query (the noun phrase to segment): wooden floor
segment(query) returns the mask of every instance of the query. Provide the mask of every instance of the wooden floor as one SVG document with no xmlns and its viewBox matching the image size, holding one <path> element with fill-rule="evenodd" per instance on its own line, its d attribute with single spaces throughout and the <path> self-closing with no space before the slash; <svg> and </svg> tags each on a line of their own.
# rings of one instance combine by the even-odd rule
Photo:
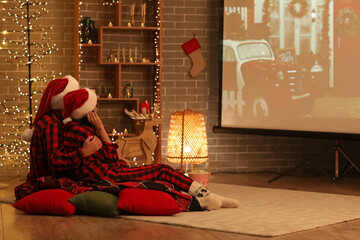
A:
<svg viewBox="0 0 360 240">
<path fill-rule="evenodd" d="M 223 240 L 244 239 L 298 240 L 311 239 L 315 240 L 334 239 L 359 240 L 360 236 L 360 219 L 347 222 L 281 236 L 270 238 L 266 238 L 237 234 L 233 234 L 215 231 L 205 230 L 168 225 L 151 223 L 115 218 L 106 218 L 76 215 L 69 217 L 46 216 L 28 215 L 16 210 L 9 204 L 0 204 L 0 240 L 26 240 L 30 239 L 43 240 L 74 239 L 78 240 L 91 239 L 108 240 L 124 239 L 139 240 L 143 239 L 170 240 L 206 240 L 219 239 Z M 250 173 L 244 174 L 222 174 L 213 174 L 211 181 L 219 183 L 228 183 L 241 185 L 287 189 L 311 191 L 355 195 L 360 195 L 360 176 L 347 176 L 341 180 L 334 181 L 327 177 L 297 177 L 285 176 L 271 183 L 266 182 L 277 175 L 267 173 L 257 174 Z M 14 193 L 12 187 L 0 190 L 0 196 L 10 196 Z M 15 186 L 18 182 L 17 178 L 7 182 L 11 186 Z"/>
</svg>

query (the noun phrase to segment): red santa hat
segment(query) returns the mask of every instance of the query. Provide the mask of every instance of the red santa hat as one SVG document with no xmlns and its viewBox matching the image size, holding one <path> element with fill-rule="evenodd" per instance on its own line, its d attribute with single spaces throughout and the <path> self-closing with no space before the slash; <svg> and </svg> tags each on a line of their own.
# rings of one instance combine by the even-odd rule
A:
<svg viewBox="0 0 360 240">
<path fill-rule="evenodd" d="M 58 90 L 56 90 L 60 93 L 54 95 L 51 100 L 51 109 L 54 110 L 60 110 L 64 109 L 63 97 L 69 92 L 72 91 L 76 90 L 80 88 L 79 83 L 76 79 L 69 75 L 67 75 L 62 79 L 66 79 L 69 80 L 61 92 L 61 86 L 57 86 Z"/>
<path fill-rule="evenodd" d="M 65 111 L 63 123 L 65 124 L 73 120 L 74 119 L 80 119 L 84 117 L 90 112 L 94 110 L 97 104 L 97 98 L 96 93 L 92 90 L 88 88 L 82 88 L 84 89 L 80 89 L 67 93 L 64 97 L 64 101 Z"/>
<path fill-rule="evenodd" d="M 60 110 L 64 109 L 63 97 L 67 92 L 79 89 L 79 83 L 76 79 L 69 75 L 68 75 L 63 78 L 56 79 L 49 82 L 42 95 L 40 102 L 34 121 L 33 121 L 30 129 L 26 129 L 22 134 L 22 139 L 26 141 L 30 142 L 33 134 L 33 127 L 43 116 L 47 114 L 52 110 Z"/>
</svg>

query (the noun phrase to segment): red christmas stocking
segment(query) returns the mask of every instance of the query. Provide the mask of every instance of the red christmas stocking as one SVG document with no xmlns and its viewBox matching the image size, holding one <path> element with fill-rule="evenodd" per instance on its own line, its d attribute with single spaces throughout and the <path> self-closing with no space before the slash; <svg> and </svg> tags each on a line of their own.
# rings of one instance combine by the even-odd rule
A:
<svg viewBox="0 0 360 240">
<path fill-rule="evenodd" d="M 199 75 L 205 68 L 206 67 L 206 63 L 203 57 L 200 49 L 200 45 L 196 38 L 194 36 L 194 38 L 182 44 L 182 47 L 187 55 L 188 55 L 192 62 L 192 66 L 190 70 L 190 76 L 195 77 Z"/>
</svg>

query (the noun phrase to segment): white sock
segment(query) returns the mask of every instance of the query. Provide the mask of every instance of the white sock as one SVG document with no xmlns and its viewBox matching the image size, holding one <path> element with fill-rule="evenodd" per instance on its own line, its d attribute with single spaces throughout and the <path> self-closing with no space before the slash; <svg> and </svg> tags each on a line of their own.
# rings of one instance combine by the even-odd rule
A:
<svg viewBox="0 0 360 240">
<path fill-rule="evenodd" d="M 190 185 L 189 192 L 191 195 L 196 197 L 202 207 L 211 210 L 215 210 L 220 208 L 236 208 L 240 206 L 240 202 L 238 200 L 224 197 L 216 194 L 212 193 L 204 187 L 199 183 L 195 181 Z"/>
<path fill-rule="evenodd" d="M 204 187 L 199 183 L 195 181 L 194 180 L 189 189 L 189 193 L 193 196 L 196 197 L 199 202 L 200 206 L 206 209 L 211 210 L 215 210 L 220 208 L 222 204 L 222 202 L 218 195 L 212 193 Z"/>
<path fill-rule="evenodd" d="M 215 194 L 219 199 L 220 197 L 220 199 L 222 203 L 221 208 L 236 208 L 240 206 L 240 202 L 238 200 L 224 197 L 222 196 L 218 196 L 220 195 Z"/>
</svg>

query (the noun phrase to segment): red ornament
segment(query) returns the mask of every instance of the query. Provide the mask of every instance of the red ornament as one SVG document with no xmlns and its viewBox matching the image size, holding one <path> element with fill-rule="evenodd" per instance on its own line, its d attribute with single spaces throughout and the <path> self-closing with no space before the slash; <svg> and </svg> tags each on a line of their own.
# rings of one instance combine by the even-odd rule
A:
<svg viewBox="0 0 360 240">
<path fill-rule="evenodd" d="M 148 100 L 145 100 L 142 104 L 141 102 L 140 108 L 142 113 L 143 113 L 143 109 L 142 111 L 143 107 L 148 115 L 150 113 L 150 109 L 149 105 Z"/>
</svg>

